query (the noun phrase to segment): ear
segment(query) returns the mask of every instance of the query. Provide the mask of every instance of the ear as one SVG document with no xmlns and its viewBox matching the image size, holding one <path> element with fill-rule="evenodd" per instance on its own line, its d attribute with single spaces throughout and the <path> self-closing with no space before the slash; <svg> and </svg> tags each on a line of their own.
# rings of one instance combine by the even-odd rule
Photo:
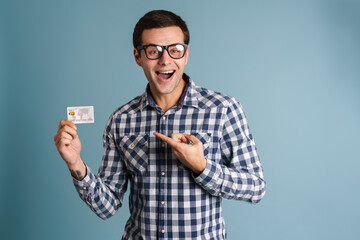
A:
<svg viewBox="0 0 360 240">
<path fill-rule="evenodd" d="M 133 51 L 133 52 L 136 63 L 141 67 L 141 65 L 140 58 L 141 58 L 139 50 L 138 51 L 135 47 Z"/>
</svg>

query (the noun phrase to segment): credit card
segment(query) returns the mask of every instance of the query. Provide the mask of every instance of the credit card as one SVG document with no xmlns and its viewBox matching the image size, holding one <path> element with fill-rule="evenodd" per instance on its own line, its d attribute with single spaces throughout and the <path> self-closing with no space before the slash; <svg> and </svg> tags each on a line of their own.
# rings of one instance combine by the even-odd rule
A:
<svg viewBox="0 0 360 240">
<path fill-rule="evenodd" d="M 67 119 L 75 123 L 75 124 L 90 123 L 94 123 L 94 107 L 92 106 L 76 106 L 74 107 L 67 107 Z"/>
</svg>

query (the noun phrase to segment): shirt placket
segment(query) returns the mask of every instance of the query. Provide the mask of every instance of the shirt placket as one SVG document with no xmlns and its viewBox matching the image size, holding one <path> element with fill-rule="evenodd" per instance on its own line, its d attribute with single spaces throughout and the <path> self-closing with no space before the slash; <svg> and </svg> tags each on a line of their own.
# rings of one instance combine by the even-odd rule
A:
<svg viewBox="0 0 360 240">
<path fill-rule="evenodd" d="M 159 234 L 158 232 L 159 239 L 164 239 L 166 234 L 166 228 L 165 224 L 166 220 L 165 217 L 166 215 L 165 210 L 166 188 L 166 177 L 168 173 L 167 174 L 166 164 L 164 164 L 166 161 L 166 143 L 163 141 L 159 139 L 158 144 L 160 144 L 160 148 L 159 158 L 160 162 L 158 163 L 160 176 L 159 177 L 159 204 L 158 202 L 159 210 L 159 223 L 158 228 Z M 167 135 L 167 116 L 163 111 L 160 115 L 160 118 L 159 123 L 160 121 L 159 132 L 162 134 Z"/>
</svg>

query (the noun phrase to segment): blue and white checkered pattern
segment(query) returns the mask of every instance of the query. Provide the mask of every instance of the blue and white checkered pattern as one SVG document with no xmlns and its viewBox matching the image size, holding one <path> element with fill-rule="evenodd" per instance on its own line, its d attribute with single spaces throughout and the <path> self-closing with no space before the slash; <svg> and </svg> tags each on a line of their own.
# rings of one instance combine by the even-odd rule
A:
<svg viewBox="0 0 360 240">
<path fill-rule="evenodd" d="M 222 215 L 222 198 L 241 200 L 253 203 L 259 202 L 265 193 L 265 183 L 261 166 L 254 142 L 241 106 L 235 99 L 197 86 L 184 73 L 184 79 L 189 83 L 184 93 L 180 106 L 175 106 L 167 112 L 162 111 L 155 103 L 148 91 L 116 110 L 109 119 L 104 134 L 104 144 L 105 152 L 97 177 L 88 167 L 86 177 L 81 181 L 73 180 L 80 196 L 97 215 L 104 219 L 111 217 L 120 208 L 129 180 L 131 189 L 129 200 L 129 207 L 131 215 L 126 224 L 123 239 L 226 239 L 225 224 Z M 170 147 L 152 134 L 156 131 L 169 136 L 173 133 L 187 133 L 195 136 L 202 141 L 207 162 L 206 169 L 197 177 L 174 156 Z"/>
</svg>

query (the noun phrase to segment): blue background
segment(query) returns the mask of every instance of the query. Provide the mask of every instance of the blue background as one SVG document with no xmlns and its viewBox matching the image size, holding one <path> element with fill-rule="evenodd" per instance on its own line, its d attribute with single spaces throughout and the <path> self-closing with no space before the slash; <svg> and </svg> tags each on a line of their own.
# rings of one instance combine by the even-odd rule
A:
<svg viewBox="0 0 360 240">
<path fill-rule="evenodd" d="M 234 96 L 243 105 L 261 157 L 267 182 L 267 195 L 258 205 L 223 200 L 229 239 L 360 239 L 359 221 L 360 213 L 359 201 L 360 69 L 360 2 L 347 0 L 276 1 L 204 1 L 117 1 L 73 0 L 51 1 L 40 0 L 4 1 L 0 3 L 0 75 L 1 125 L 0 208 L 1 218 L 0 227 L 2 239 L 120 239 L 128 216 L 127 197 L 123 207 L 113 218 L 103 221 L 90 211 L 77 195 L 65 164 L 56 151 L 53 140 L 60 119 L 66 118 L 66 106 L 91 105 L 95 107 L 95 124 L 79 125 L 79 134 L 83 144 L 82 158 L 96 173 L 102 156 L 102 135 L 106 121 L 113 110 L 143 92 L 147 82 L 141 69 L 135 63 L 132 53 L 132 31 L 138 19 L 149 10 L 165 9 L 174 11 L 187 21 L 191 33 L 190 58 L 186 70 L 196 84 Z"/>
</svg>

